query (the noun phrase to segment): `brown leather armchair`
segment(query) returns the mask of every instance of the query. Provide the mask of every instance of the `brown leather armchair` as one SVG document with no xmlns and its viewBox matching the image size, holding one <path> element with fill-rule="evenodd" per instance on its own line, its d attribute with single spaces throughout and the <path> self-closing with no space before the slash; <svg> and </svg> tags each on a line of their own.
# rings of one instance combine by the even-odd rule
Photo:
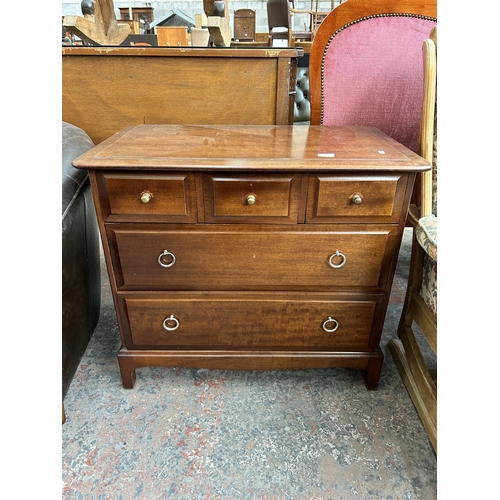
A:
<svg viewBox="0 0 500 500">
<path fill-rule="evenodd" d="M 100 236 L 87 171 L 73 168 L 72 161 L 95 145 L 83 130 L 63 121 L 62 126 L 62 397 L 63 401 L 82 357 L 99 319 L 101 299 L 100 249 L 99 240 Z M 63 405 L 63 422 L 65 417 Z"/>
</svg>

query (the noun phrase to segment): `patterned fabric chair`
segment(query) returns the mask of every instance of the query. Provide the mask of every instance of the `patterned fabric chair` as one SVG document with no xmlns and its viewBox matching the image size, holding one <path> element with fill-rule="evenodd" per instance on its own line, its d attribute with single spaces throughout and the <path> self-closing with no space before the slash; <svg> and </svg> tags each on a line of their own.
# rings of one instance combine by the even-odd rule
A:
<svg viewBox="0 0 500 500">
<path fill-rule="evenodd" d="M 310 79 L 311 125 L 364 125 L 376 127 L 417 153 L 420 117 L 422 102 L 423 75 L 421 50 L 423 42 L 436 22 L 437 11 L 436 0 L 425 0 L 418 2 L 407 0 L 349 0 L 331 11 L 318 28 L 313 41 L 310 56 Z"/>
<path fill-rule="evenodd" d="M 404 382 L 430 438 L 432 445 L 437 453 L 437 377 L 433 370 L 429 369 L 420 346 L 424 339 L 437 357 L 437 125 L 436 73 L 437 47 L 437 27 L 431 31 L 431 38 L 425 41 L 423 46 L 424 58 L 424 101 L 422 111 L 422 123 L 420 133 L 420 149 L 419 154 L 433 164 L 432 171 L 423 176 L 421 186 L 422 192 L 420 209 L 411 205 L 408 219 L 414 228 L 409 278 L 406 296 L 398 331 L 398 339 L 394 339 L 389 342 L 389 347 Z M 415 323 L 421 332 L 413 328 Z M 420 336 L 421 343 L 416 342 Z"/>
</svg>

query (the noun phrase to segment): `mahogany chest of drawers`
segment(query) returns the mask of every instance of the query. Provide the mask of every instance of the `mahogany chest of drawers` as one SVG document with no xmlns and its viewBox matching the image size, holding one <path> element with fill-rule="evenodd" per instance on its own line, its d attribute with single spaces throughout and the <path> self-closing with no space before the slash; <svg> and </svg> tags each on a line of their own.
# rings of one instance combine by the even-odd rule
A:
<svg viewBox="0 0 500 500">
<path fill-rule="evenodd" d="M 383 359 L 379 344 L 415 175 L 430 168 L 428 162 L 376 129 L 364 127 L 286 126 L 252 126 L 142 125 L 123 129 L 74 161 L 75 166 L 89 171 L 122 342 L 118 357 L 124 387 L 133 387 L 136 368 L 158 365 L 202 368 L 258 370 L 346 367 L 364 369 L 367 388 L 377 388 Z"/>
</svg>

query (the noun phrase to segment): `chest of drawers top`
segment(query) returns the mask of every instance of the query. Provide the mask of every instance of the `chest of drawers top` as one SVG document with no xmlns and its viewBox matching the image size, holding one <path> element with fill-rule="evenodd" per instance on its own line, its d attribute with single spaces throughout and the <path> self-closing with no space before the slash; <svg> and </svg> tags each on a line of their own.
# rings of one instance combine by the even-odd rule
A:
<svg viewBox="0 0 500 500">
<path fill-rule="evenodd" d="M 370 127 L 352 126 L 211 125 L 140 125 L 125 128 L 78 158 L 73 163 L 76 168 L 163 171 L 161 170 L 240 171 L 256 170 L 263 171 L 346 171 L 415 172 L 428 170 L 430 166 L 425 160 L 378 130 Z"/>
</svg>

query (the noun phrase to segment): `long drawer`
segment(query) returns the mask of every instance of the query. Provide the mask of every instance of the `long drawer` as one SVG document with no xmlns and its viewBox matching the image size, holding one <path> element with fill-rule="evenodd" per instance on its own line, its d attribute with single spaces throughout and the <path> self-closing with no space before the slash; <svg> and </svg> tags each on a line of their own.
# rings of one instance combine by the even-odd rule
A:
<svg viewBox="0 0 500 500">
<path fill-rule="evenodd" d="M 113 259 L 119 289 L 127 290 L 318 290 L 336 287 L 384 287 L 385 269 L 389 265 L 397 230 L 394 226 L 348 225 L 317 229 L 302 225 L 289 230 L 284 228 L 233 225 L 215 226 L 166 226 L 144 225 L 133 227 L 108 224 L 108 234 L 111 240 L 116 242 L 117 259 Z"/>
<path fill-rule="evenodd" d="M 155 298 L 135 296 L 123 298 L 128 319 L 131 343 L 130 347 L 180 348 L 283 349 L 306 348 L 310 350 L 322 349 L 343 350 L 359 349 L 368 350 L 371 329 L 379 296 L 365 296 L 363 300 L 330 300 L 294 294 L 283 296 L 272 294 L 249 295 L 244 293 L 229 295 L 205 296 L 199 294 L 173 295 L 169 297 Z"/>
</svg>

